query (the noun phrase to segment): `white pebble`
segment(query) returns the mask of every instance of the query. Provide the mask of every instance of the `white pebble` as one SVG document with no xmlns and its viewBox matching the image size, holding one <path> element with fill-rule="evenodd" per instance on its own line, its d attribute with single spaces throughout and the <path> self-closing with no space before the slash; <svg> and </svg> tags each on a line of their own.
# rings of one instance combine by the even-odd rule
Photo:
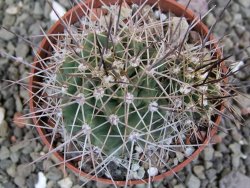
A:
<svg viewBox="0 0 250 188">
<path fill-rule="evenodd" d="M 138 163 L 134 163 L 136 164 L 132 164 L 131 169 L 133 171 L 137 171 L 140 167 Z"/>
<path fill-rule="evenodd" d="M 11 6 L 6 9 L 6 13 L 10 15 L 14 15 L 18 14 L 19 10 L 19 8 L 15 6 Z"/>
<path fill-rule="evenodd" d="M 161 14 L 159 10 L 156 10 L 154 13 L 156 19 L 160 19 L 160 14 Z"/>
<path fill-rule="evenodd" d="M 158 169 L 155 167 L 150 167 L 147 171 L 149 176 L 156 176 L 158 173 Z"/>
<path fill-rule="evenodd" d="M 68 177 L 67 177 L 63 179 L 58 182 L 58 184 L 60 187 L 61 188 L 71 188 L 73 184 L 72 180 Z"/>
<path fill-rule="evenodd" d="M 166 22 L 167 18 L 166 14 L 162 13 L 161 12 L 160 19 L 160 20 L 164 22 L 165 20 Z"/>
<path fill-rule="evenodd" d="M 43 173 L 41 172 L 39 172 L 38 175 L 38 181 L 35 185 L 35 188 L 46 188 L 46 183 L 47 179 Z"/>
<path fill-rule="evenodd" d="M 51 21 L 58 21 L 59 19 L 56 14 L 57 13 L 61 18 L 66 12 L 66 9 L 61 5 L 57 2 L 55 1 L 53 1 L 52 4 L 53 9 L 57 12 L 55 13 L 53 10 L 52 10 L 50 14 L 50 17 Z"/>
<path fill-rule="evenodd" d="M 185 156 L 188 157 L 192 155 L 195 150 L 193 147 L 187 147 L 185 150 Z"/>
<path fill-rule="evenodd" d="M 0 123 L 1 125 L 5 117 L 5 109 L 1 107 L 0 108 Z"/>
</svg>

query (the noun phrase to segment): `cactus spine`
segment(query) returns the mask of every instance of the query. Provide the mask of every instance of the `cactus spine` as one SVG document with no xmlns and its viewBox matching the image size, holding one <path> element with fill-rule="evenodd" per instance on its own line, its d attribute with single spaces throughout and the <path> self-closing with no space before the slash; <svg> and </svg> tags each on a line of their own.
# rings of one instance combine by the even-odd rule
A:
<svg viewBox="0 0 250 188">
<path fill-rule="evenodd" d="M 53 46 L 53 55 L 44 61 L 45 70 L 40 75 L 45 79 L 41 90 L 43 95 L 38 98 L 46 104 L 38 107 L 42 115 L 50 119 L 50 125 L 44 126 L 51 135 L 51 145 L 57 146 L 55 150 L 62 149 L 68 161 L 78 161 L 78 168 L 86 172 L 86 164 L 92 168 L 87 173 L 100 177 L 104 177 L 115 180 L 144 179 L 166 171 L 183 161 L 184 157 L 190 156 L 209 134 L 210 130 L 214 125 L 213 119 L 222 100 L 212 100 L 223 96 L 224 92 L 220 84 L 214 84 L 214 80 L 221 80 L 220 58 L 215 57 L 217 49 L 213 48 L 216 41 L 203 41 L 203 36 L 191 29 L 197 24 L 197 19 L 190 23 L 183 17 L 177 17 L 169 13 L 164 13 L 154 5 L 150 6 L 144 4 L 140 6 L 134 4 L 130 6 L 124 3 L 120 5 L 105 5 L 96 13 L 87 13 L 77 24 L 68 25 L 64 33 L 56 36 L 57 41 Z M 61 142 L 56 141 L 55 137 L 58 133 L 61 138 Z M 173 153 L 177 157 L 171 157 Z"/>
</svg>

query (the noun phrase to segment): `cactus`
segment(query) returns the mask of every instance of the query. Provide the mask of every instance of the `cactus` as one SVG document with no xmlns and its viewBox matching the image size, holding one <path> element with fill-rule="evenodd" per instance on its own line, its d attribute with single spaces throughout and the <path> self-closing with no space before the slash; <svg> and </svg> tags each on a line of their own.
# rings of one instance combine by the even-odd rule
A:
<svg viewBox="0 0 250 188">
<path fill-rule="evenodd" d="M 226 92 L 223 86 L 223 75 L 220 66 L 222 59 L 216 55 L 216 41 L 205 41 L 199 33 L 191 29 L 197 24 L 197 20 L 190 23 L 183 17 L 177 17 L 169 13 L 164 13 L 155 6 L 143 5 L 139 6 L 135 4 L 129 6 L 123 3 L 122 5 L 103 5 L 101 13 L 88 13 L 77 23 L 67 25 L 63 34 L 55 35 L 56 43 L 51 43 L 53 50 L 51 56 L 42 60 L 42 65 L 46 68 L 37 75 L 44 79 L 40 90 L 41 96 L 35 93 L 38 99 L 36 112 L 40 112 L 39 119 L 45 117 L 50 120 L 43 127 L 51 137 L 51 152 L 60 150 L 64 152 L 65 160 L 77 162 L 79 169 L 89 174 L 114 180 L 145 179 L 167 171 L 192 154 L 194 150 L 201 145 L 214 126 L 214 120 L 218 112 L 218 108 L 222 103 Z M 88 170 L 85 166 L 91 166 Z M 178 157 L 171 157 L 173 154 Z M 39 105 L 41 101 L 44 105 Z M 55 138 L 59 136 L 60 140 Z"/>
</svg>

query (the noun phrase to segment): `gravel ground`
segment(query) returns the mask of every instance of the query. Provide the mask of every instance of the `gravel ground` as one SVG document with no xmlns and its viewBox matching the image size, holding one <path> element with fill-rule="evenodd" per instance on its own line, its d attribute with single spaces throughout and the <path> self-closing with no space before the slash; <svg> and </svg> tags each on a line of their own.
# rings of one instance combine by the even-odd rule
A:
<svg viewBox="0 0 250 188">
<path fill-rule="evenodd" d="M 37 137 L 36 131 L 31 127 L 26 127 L 18 126 L 13 123 L 13 117 L 28 111 L 27 105 L 23 103 L 27 100 L 28 95 L 26 89 L 15 85 L 7 88 L 4 88 L 8 83 L 2 80 L 18 80 L 28 74 L 28 69 L 24 66 L 0 56 L 0 188 L 13 188 L 17 187 L 26 188 L 33 188 L 39 179 L 41 179 L 45 176 L 47 180 L 47 187 L 74 188 L 80 187 L 81 182 L 77 176 L 70 172 L 63 174 L 62 167 L 52 167 L 56 160 L 53 156 L 52 159 L 46 160 L 27 166 L 27 164 L 38 158 L 47 150 L 36 137 Z M 223 120 L 223 126 L 229 130 L 228 133 L 221 132 L 220 135 L 222 142 L 206 148 L 204 152 L 193 162 L 175 176 L 166 178 L 161 182 L 152 184 L 152 187 L 195 188 L 203 187 L 212 188 L 219 187 L 221 188 L 233 186 L 236 180 L 238 188 L 243 184 L 243 187 L 250 186 L 250 115 L 250 100 L 242 97 L 240 97 L 241 104 L 234 102 L 233 106 L 236 108 L 237 112 L 246 114 L 240 124 L 235 125 L 235 123 L 228 120 Z M 49 16 L 51 10 L 44 0 L 0 0 L 0 24 L 23 36 L 33 36 L 41 34 L 41 28 L 46 31 L 52 23 Z M 223 39 L 224 49 L 224 55 L 232 54 L 231 60 L 241 61 L 250 55 L 250 48 L 246 48 L 250 45 L 250 0 L 234 0 L 226 11 L 223 17 L 216 27 L 214 31 L 217 37 L 225 35 Z M 21 57 L 32 63 L 32 52 L 30 47 L 20 39 L 0 28 L 0 49 L 4 49 L 8 54 Z M 240 91 L 250 94 L 250 87 L 247 87 L 247 83 L 250 83 L 250 66 L 235 75 L 234 82 L 238 83 Z M 210 27 L 223 8 L 226 2 L 221 0 L 212 0 L 208 6 L 218 5 L 206 18 L 206 22 Z M 90 182 L 84 187 L 108 187 L 101 184 Z M 70 6 L 67 0 L 58 0 L 67 10 Z M 36 43 L 40 42 L 40 37 L 30 38 Z M 142 184 L 135 187 L 147 187 Z"/>
</svg>

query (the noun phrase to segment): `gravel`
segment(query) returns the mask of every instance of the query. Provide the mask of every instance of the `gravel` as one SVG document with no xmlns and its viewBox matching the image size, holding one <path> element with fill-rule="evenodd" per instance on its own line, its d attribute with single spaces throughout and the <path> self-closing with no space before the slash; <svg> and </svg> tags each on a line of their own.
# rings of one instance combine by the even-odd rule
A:
<svg viewBox="0 0 250 188">
<path fill-rule="evenodd" d="M 58 182 L 59 187 L 60 185 L 60 188 L 71 188 L 73 184 L 72 180 L 68 177 L 67 177 L 59 181 Z"/>
<path fill-rule="evenodd" d="M 213 147 L 209 147 L 211 146 L 207 147 L 204 149 L 203 156 L 205 161 L 211 161 L 213 158 L 214 151 Z"/>
<path fill-rule="evenodd" d="M 27 105 L 28 97 L 27 89 L 17 86 L 13 86 L 4 88 L 8 83 L 2 80 L 16 80 L 28 75 L 29 69 L 3 57 L 0 57 L 0 170 L 0 188 L 13 188 L 17 187 L 26 188 L 45 188 L 43 187 L 35 187 L 39 181 L 44 181 L 43 176 L 46 180 L 46 188 L 79 188 L 83 182 L 74 174 L 68 170 L 64 174 L 61 165 L 55 166 L 55 162 L 54 158 L 35 163 L 35 165 L 27 165 L 38 158 L 45 152 L 49 150 L 41 144 L 40 140 L 34 139 L 38 136 L 36 132 L 32 127 L 26 126 L 22 128 L 16 126 L 13 122 L 13 117 L 16 112 L 28 113 Z M 237 188 L 245 187 L 250 184 L 250 120 L 249 114 L 244 116 L 244 120 L 240 120 L 241 125 L 235 126 L 234 122 L 228 119 L 223 121 L 223 125 L 226 129 L 220 133 L 223 142 L 208 146 L 198 158 L 186 167 L 175 176 L 169 177 L 158 183 L 154 183 L 154 187 L 165 188 L 163 187 L 184 188 L 213 187 L 230 188 L 237 184 Z M 250 56 L 250 48 L 244 49 L 250 45 L 250 0 L 237 0 L 232 2 L 214 29 L 215 37 L 227 36 L 222 39 L 225 56 L 230 54 L 232 60 L 241 61 L 245 63 L 250 63 L 244 58 Z M 51 8 L 45 0 L 4 0 L 0 0 L 0 24 L 17 33 L 26 37 L 31 35 L 33 36 L 42 34 L 40 27 L 46 31 L 52 24 L 50 17 Z M 31 47 L 1 27 L 0 32 L 0 48 L 12 55 L 20 57 L 31 63 L 33 58 Z M 239 89 L 250 96 L 250 86 L 248 86 L 250 81 L 250 65 L 235 75 L 234 81 L 238 82 Z M 209 9 L 215 4 L 218 6 L 204 19 L 208 26 L 212 26 L 226 2 L 227 1 L 215 0 L 209 3 Z M 233 102 L 231 107 L 239 113 L 243 110 L 247 110 L 250 106 L 250 97 L 239 97 L 238 102 Z M 108 187 L 100 183 L 90 182 L 84 187 Z M 57 0 L 64 8 L 68 9 L 70 5 L 68 0 Z M 38 37 L 34 37 L 30 40 L 37 44 L 42 39 Z M 176 160 L 183 161 L 183 153 L 178 153 Z M 198 11 L 205 8 L 195 4 Z M 134 187 L 146 188 L 146 185 L 138 185 Z"/>
<path fill-rule="evenodd" d="M 187 177 L 186 182 L 186 186 L 189 188 L 199 188 L 201 183 L 200 179 L 195 176 L 192 174 L 191 174 Z"/>
<path fill-rule="evenodd" d="M 220 188 L 246 188 L 246 186 L 250 185 L 250 178 L 238 172 L 232 172 L 228 174 L 228 175 L 221 179 L 220 184 Z"/>
<path fill-rule="evenodd" d="M 0 150 L 0 160 L 2 160 L 6 159 L 10 157 L 10 151 L 9 150 L 6 146 L 2 146 Z"/>
<path fill-rule="evenodd" d="M 198 166 L 194 166 L 193 170 L 195 175 L 200 179 L 202 179 L 202 180 L 206 178 L 204 172 L 205 169 L 204 166 L 200 165 L 196 165 Z"/>
<path fill-rule="evenodd" d="M 5 116 L 5 109 L 2 107 L 0 107 L 0 124 L 2 124 L 4 120 Z"/>
</svg>

